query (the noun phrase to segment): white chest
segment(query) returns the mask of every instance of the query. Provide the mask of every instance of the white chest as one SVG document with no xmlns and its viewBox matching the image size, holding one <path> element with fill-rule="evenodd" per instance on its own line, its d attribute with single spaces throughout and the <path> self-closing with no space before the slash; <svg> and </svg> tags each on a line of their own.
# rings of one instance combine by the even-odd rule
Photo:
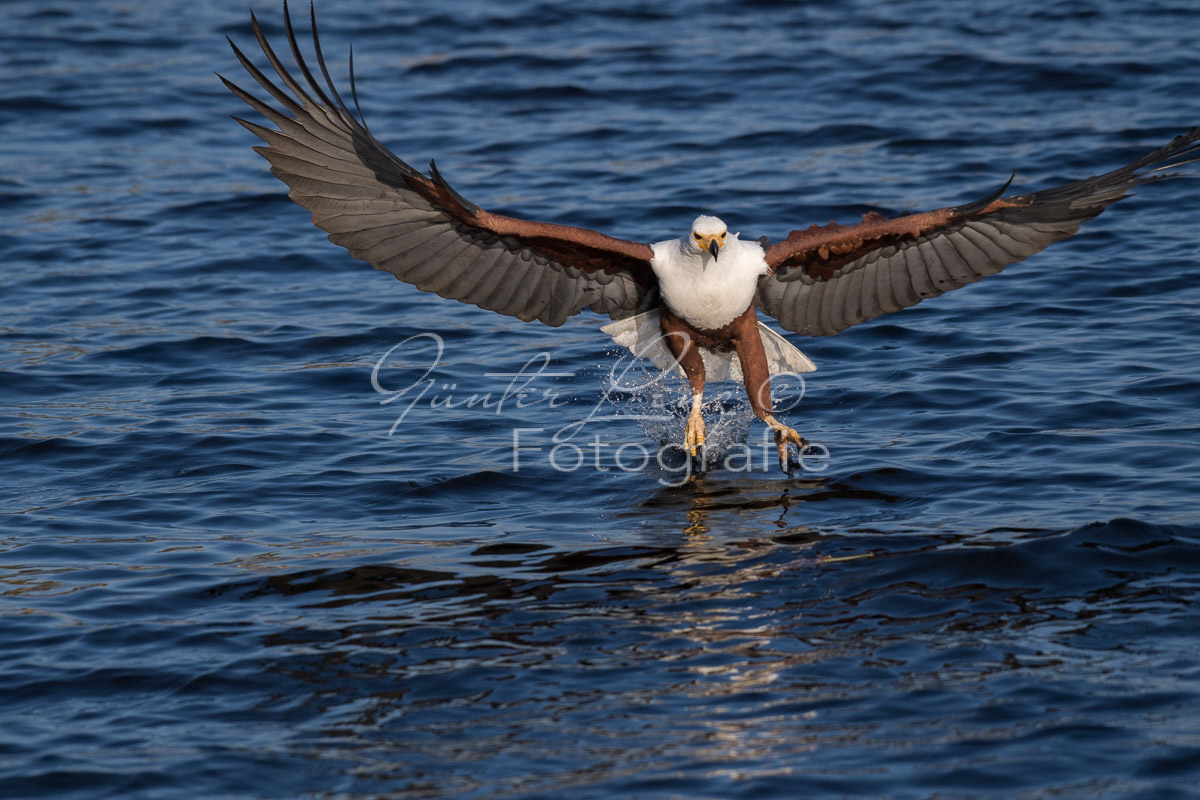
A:
<svg viewBox="0 0 1200 800">
<path fill-rule="evenodd" d="M 757 243 L 742 242 L 731 234 L 718 260 L 694 251 L 678 239 L 653 244 L 654 256 L 650 263 L 658 279 L 664 302 L 677 315 L 694 327 L 711 330 L 724 326 L 747 310 L 754 297 L 759 277 L 768 271 L 762 249 Z"/>
</svg>

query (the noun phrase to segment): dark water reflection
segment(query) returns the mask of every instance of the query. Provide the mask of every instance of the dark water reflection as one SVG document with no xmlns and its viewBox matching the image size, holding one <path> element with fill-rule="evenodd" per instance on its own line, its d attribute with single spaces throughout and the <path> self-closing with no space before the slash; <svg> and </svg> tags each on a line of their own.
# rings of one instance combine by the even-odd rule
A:
<svg viewBox="0 0 1200 800">
<path fill-rule="evenodd" d="M 11 551 L 4 592 L 26 614 L 8 617 L 4 650 L 17 657 L 0 690 L 9 723 L 3 751 L 39 771 L 16 778 L 14 796 L 201 793 L 238 795 L 234 781 L 255 786 L 246 796 L 572 796 L 925 795 L 1034 796 L 1050 783 L 1068 792 L 1152 797 L 1197 763 L 1196 601 L 1200 583 L 1200 530 L 1117 521 L 1067 531 L 822 529 L 793 522 L 810 502 L 896 503 L 896 498 L 813 479 L 751 487 L 710 478 L 683 488 L 657 490 L 612 525 L 603 544 L 562 545 L 542 531 L 480 539 L 468 528 L 430 550 L 401 529 L 375 538 L 334 534 L 227 537 L 206 547 L 150 537 L 63 540 L 77 555 L 30 543 Z M 68 722 L 51 737 L 39 721 L 48 707 Z M 105 770 L 85 769 L 102 752 L 109 761 Z M 55 575 L 35 563 L 59 563 Z"/>
<path fill-rule="evenodd" d="M 222 587 L 219 600 L 303 608 L 304 621 L 266 636 L 263 660 L 281 701 L 304 710 L 305 744 L 295 745 L 294 757 L 347 760 L 366 791 L 465 791 L 605 794 L 654 793 L 714 796 L 796 792 L 875 793 L 899 796 L 990 785 L 989 794 L 1010 796 L 1083 771 L 1113 789 L 1135 794 L 1194 758 L 1195 668 L 1191 643 L 1200 565 L 1197 533 L 1119 522 L 1060 534 L 1022 530 L 933 535 L 792 531 L 740 541 L 721 540 L 693 530 L 646 533 L 634 544 L 565 551 L 531 543 L 477 547 L 458 572 L 408 569 L 384 564 L 285 573 Z M 716 516 L 746 512 L 744 507 L 711 511 Z"/>
</svg>

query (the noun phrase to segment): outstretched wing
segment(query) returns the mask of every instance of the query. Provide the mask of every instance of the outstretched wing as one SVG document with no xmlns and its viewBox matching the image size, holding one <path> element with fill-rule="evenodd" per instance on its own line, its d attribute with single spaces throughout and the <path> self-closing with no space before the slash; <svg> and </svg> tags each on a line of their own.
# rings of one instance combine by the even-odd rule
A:
<svg viewBox="0 0 1200 800">
<path fill-rule="evenodd" d="M 890 219 L 869 213 L 860 224 L 845 227 L 833 224 L 796 231 L 767 249 L 766 260 L 774 272 L 760 280 L 755 303 L 788 330 L 814 336 L 833 334 L 864 321 L 904 308 L 993 274 L 1076 232 L 1080 224 L 1094 217 L 1134 187 L 1169 176 L 1162 171 L 1200 159 L 1200 130 L 1199 126 L 1127 166 L 1099 176 L 1024 195 L 1001 197 L 1009 185 L 973 203 Z"/>
<path fill-rule="evenodd" d="M 585 307 L 617 319 L 645 310 L 656 302 L 656 281 L 649 264 L 653 252 L 648 245 L 610 237 L 589 229 L 520 220 L 490 213 L 469 202 L 452 189 L 433 165 L 427 178 L 387 150 L 345 104 L 333 84 L 321 52 L 314 12 L 312 16 L 313 48 L 325 88 L 318 82 L 302 56 L 285 2 L 284 16 L 287 39 L 304 84 L 286 70 L 252 14 L 253 29 L 263 52 L 286 91 L 266 76 L 230 41 L 241 64 L 282 109 L 271 106 L 222 77 L 231 91 L 278 127 L 277 131 L 234 117 L 268 144 L 254 148 L 271 163 L 271 171 L 290 187 L 289 197 L 312 212 L 313 222 L 350 253 L 420 289 L 528 321 L 536 319 L 556 327 Z"/>
</svg>

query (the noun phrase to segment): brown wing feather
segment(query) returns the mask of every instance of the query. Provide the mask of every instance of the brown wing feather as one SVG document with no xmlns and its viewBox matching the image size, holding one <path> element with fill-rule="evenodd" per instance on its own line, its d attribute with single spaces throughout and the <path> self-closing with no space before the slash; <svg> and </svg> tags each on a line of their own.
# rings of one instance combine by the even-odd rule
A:
<svg viewBox="0 0 1200 800">
<path fill-rule="evenodd" d="M 257 68 L 231 41 L 234 52 L 246 71 L 279 105 L 271 105 L 221 77 L 231 91 L 278 127 L 276 131 L 244 120 L 236 120 L 267 143 L 254 149 L 269 160 L 272 172 L 290 187 L 289 196 L 312 213 L 313 222 L 350 253 L 422 289 L 514 317 L 557 325 L 586 308 L 617 318 L 644 311 L 656 302 L 656 281 L 649 264 L 653 252 L 646 244 L 614 238 L 589 229 L 523 220 L 489 213 L 459 196 L 432 164 L 430 177 L 421 174 L 378 142 L 358 116 L 351 112 L 333 85 L 320 48 L 314 12 L 311 20 L 314 53 L 325 87 L 316 79 L 302 55 L 285 1 L 284 20 L 289 47 L 304 82 L 293 76 L 270 46 L 256 18 L 251 17 L 257 42 L 278 78 L 278 84 Z"/>
<path fill-rule="evenodd" d="M 1007 186 L 970 204 L 889 219 L 870 213 L 858 225 L 842 226 L 833 223 L 796 231 L 766 250 L 766 259 L 774 274 L 761 278 L 755 304 L 791 331 L 814 336 L 834 334 L 851 326 L 974 282 L 1076 233 L 1080 224 L 1094 217 L 1137 186 L 1172 175 L 1163 172 L 1200 159 L 1200 130 L 1199 126 L 1132 163 L 1103 175 L 1024 195 L 1001 197 Z"/>
</svg>

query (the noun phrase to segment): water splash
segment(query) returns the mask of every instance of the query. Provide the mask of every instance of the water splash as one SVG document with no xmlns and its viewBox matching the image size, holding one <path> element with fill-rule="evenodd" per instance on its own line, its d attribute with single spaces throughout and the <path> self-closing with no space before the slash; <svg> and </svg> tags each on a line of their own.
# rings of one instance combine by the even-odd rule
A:
<svg viewBox="0 0 1200 800">
<path fill-rule="evenodd" d="M 660 447 L 681 443 L 684 439 L 686 422 L 691 406 L 691 392 L 685 380 L 675 371 L 657 369 L 647 360 L 631 358 L 626 351 L 618 360 L 610 374 L 608 389 L 611 399 L 622 407 L 622 415 L 634 418 L 648 438 Z M 756 418 L 741 384 L 729 380 L 707 386 L 702 409 L 706 426 L 706 457 L 711 462 L 720 459 L 735 447 L 745 443 L 751 426 Z"/>
</svg>

